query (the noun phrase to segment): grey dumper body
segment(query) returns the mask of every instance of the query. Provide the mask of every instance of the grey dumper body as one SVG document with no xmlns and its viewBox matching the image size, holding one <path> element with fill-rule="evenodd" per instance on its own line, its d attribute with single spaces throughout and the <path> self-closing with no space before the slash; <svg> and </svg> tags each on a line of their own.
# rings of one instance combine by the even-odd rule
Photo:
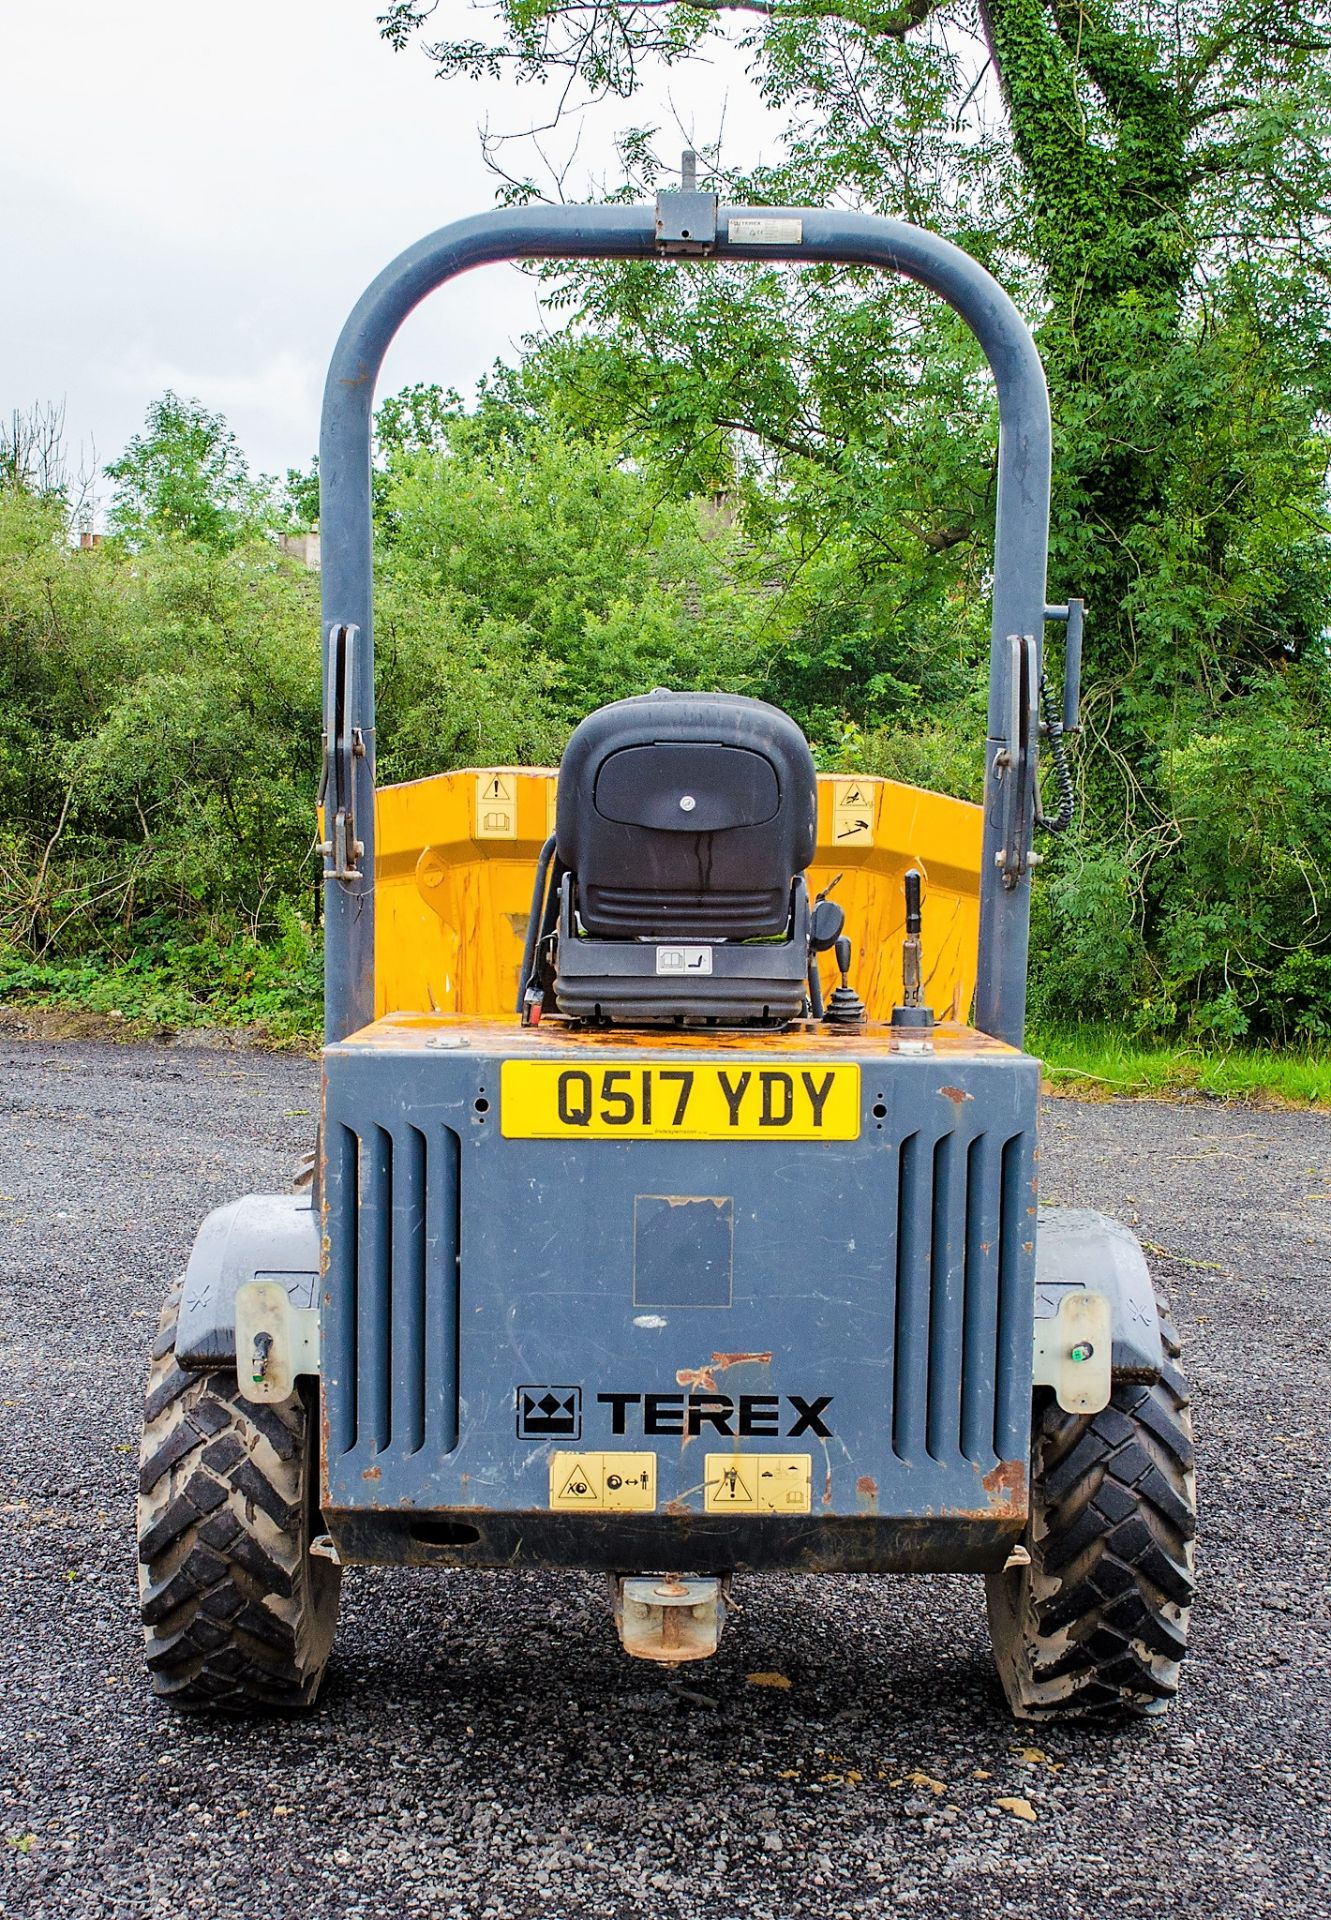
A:
<svg viewBox="0 0 1331 1920">
<path fill-rule="evenodd" d="M 898 1061 L 864 1085 L 867 1125 L 859 1141 L 837 1145 L 507 1142 L 475 1104 L 498 1085 L 499 1057 L 421 1047 L 408 1057 L 345 1047 L 327 1055 L 325 1194 L 329 1225 L 322 1382 L 328 1435 L 323 1507 L 342 1559 L 568 1566 L 988 1571 L 1000 1567 L 1025 1523 L 1033 1316 L 1052 1317 L 1066 1291 L 1091 1289 L 1111 1301 L 1115 1381 L 1157 1380 L 1164 1365 L 1151 1279 L 1134 1235 L 1100 1213 L 1044 1208 L 1033 1218 L 1036 1064 L 1028 1059 Z M 250 1280 L 280 1278 L 295 1306 L 313 1305 L 320 1291 L 320 1218 L 309 1195 L 254 1196 L 215 1211 L 203 1225 L 186 1273 L 177 1346 L 185 1367 L 235 1365 L 235 1290 Z M 720 1400 L 762 1400 L 757 1418 L 780 1431 L 735 1439 L 744 1449 L 813 1450 L 816 1494 L 807 1519 L 720 1517 L 702 1512 L 700 1457 L 731 1443 L 707 1419 Z M 654 1447 L 660 1454 L 659 1516 L 549 1514 L 545 1457 L 553 1443 L 567 1450 Z M 579 1389 L 578 1429 L 542 1443 L 518 1436 L 518 1391 L 538 1385 Z M 790 1438 L 792 1399 L 828 1401 L 815 1432 Z M 352 1192 L 350 1140 L 369 1143 L 370 1191 Z M 643 1434 L 647 1395 L 656 1395 L 658 1434 Z M 687 1214 L 714 1215 L 710 1247 Z M 641 1197 L 669 1196 L 685 1205 L 642 1207 Z"/>
</svg>

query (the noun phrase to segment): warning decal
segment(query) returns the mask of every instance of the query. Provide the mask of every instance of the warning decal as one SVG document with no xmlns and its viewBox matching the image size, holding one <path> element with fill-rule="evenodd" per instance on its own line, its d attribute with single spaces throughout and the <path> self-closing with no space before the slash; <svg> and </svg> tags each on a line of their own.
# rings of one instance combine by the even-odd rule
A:
<svg viewBox="0 0 1331 1920">
<path fill-rule="evenodd" d="M 766 1453 L 751 1455 L 729 1454 L 707 1454 L 704 1465 L 704 1510 L 709 1513 L 738 1512 L 755 1514 L 778 1513 L 806 1513 L 811 1511 L 811 1455 Z"/>
<path fill-rule="evenodd" d="M 477 775 L 474 835 L 475 839 L 517 839 L 517 778 L 513 773 L 491 772 Z"/>
<path fill-rule="evenodd" d="M 553 1452 L 549 1464 L 549 1507 L 554 1511 L 644 1512 L 656 1509 L 656 1454 L 645 1452 L 579 1452 Z"/>
<path fill-rule="evenodd" d="M 753 1510 L 756 1502 L 756 1462 L 742 1462 L 730 1459 L 715 1478 L 709 1471 L 706 1483 L 710 1509 L 731 1507 Z"/>
<path fill-rule="evenodd" d="M 834 783 L 832 840 L 835 847 L 873 844 L 876 791 L 875 783 L 865 780 L 842 780 Z"/>
</svg>

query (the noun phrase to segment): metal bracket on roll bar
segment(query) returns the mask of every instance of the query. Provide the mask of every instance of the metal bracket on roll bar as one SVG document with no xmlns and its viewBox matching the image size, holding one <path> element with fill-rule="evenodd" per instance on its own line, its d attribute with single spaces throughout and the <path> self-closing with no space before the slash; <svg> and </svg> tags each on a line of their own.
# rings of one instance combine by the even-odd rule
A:
<svg viewBox="0 0 1331 1920">
<path fill-rule="evenodd" d="M 324 681 L 325 699 L 322 740 L 322 769 L 317 799 L 324 812 L 325 837 L 317 848 L 324 857 L 324 877 L 344 881 L 363 878 L 358 863 L 364 851 L 363 842 L 356 837 L 354 761 L 365 754 L 363 730 L 351 722 L 358 626 L 334 623 L 327 630 Z"/>
<path fill-rule="evenodd" d="M 994 756 L 993 770 L 1002 793 L 1002 843 L 995 857 L 1005 889 L 1012 890 L 1029 867 L 1039 863 L 1040 856 L 1029 848 L 1038 732 L 1038 655 L 1036 638 L 1029 634 L 1014 634 L 1007 637 L 1011 653 L 1008 680 L 1009 707 L 1004 741 Z"/>
<path fill-rule="evenodd" d="M 1072 736 L 1080 730 L 1079 705 L 1081 662 L 1084 628 L 1085 604 L 1084 599 L 1073 597 L 1065 604 L 1047 605 L 1044 610 L 1046 621 L 1065 623 L 1067 629 L 1064 654 L 1063 697 L 1063 734 Z"/>
<path fill-rule="evenodd" d="M 659 191 L 656 200 L 655 225 L 656 244 L 659 252 L 670 255 L 706 255 L 713 251 L 716 243 L 718 198 L 715 193 L 698 190 L 696 182 L 696 155 L 687 149 L 683 155 L 680 189 Z"/>
</svg>

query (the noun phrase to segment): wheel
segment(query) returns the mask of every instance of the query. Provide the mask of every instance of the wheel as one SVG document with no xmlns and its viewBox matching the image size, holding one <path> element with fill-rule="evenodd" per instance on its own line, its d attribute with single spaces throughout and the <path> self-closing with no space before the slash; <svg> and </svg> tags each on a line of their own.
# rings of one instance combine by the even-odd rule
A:
<svg viewBox="0 0 1331 1920">
<path fill-rule="evenodd" d="M 1115 1389 L 1109 1405 L 1092 1417 L 1067 1414 L 1049 1395 L 1036 1411 L 1032 1458 L 1031 1509 L 1025 1544 L 1031 1564 L 986 1577 L 989 1623 L 997 1666 L 1012 1712 L 1023 1721 L 1102 1715 L 1143 1716 L 1163 1712 L 1177 1692 L 1194 1590 L 1195 1484 L 1188 1388 L 1175 1362 L 1180 1349 L 1173 1328 L 1161 1322 L 1166 1361 L 1163 1377 L 1153 1385 L 1124 1385 Z"/>
<path fill-rule="evenodd" d="M 153 1691 L 178 1707 L 235 1711 L 309 1707 L 315 1700 L 331 1651 L 340 1587 L 340 1568 L 309 1553 L 310 1538 L 321 1529 L 317 1506 L 316 1401 L 300 1394 L 283 1404 L 253 1404 L 242 1397 L 233 1372 L 187 1372 L 175 1362 L 175 1332 L 180 1293 L 178 1281 L 164 1304 L 148 1382 L 141 1449 L 138 1518 L 141 1615 Z"/>
</svg>

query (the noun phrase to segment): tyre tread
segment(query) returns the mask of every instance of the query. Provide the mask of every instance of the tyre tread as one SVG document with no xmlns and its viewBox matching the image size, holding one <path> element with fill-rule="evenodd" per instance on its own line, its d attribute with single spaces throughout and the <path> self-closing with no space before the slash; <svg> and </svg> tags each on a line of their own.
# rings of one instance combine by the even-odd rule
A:
<svg viewBox="0 0 1331 1920">
<path fill-rule="evenodd" d="M 1180 1344 L 1171 1324 L 1161 1321 L 1166 1364 L 1157 1382 L 1120 1385 L 1106 1408 L 1089 1417 L 1069 1415 L 1051 1401 L 1037 1409 L 1033 1444 L 1032 1519 L 1027 1541 L 1031 1565 L 988 1577 L 990 1619 L 998 1668 L 1012 1711 L 1021 1719 L 1154 1714 L 1176 1695 L 1194 1593 L 1193 1546 L 1197 1526 L 1188 1384 L 1176 1364 Z"/>
<path fill-rule="evenodd" d="M 175 1362 L 174 1339 L 180 1294 L 178 1282 L 164 1304 L 146 1392 L 139 1493 L 140 1590 L 146 1661 L 155 1694 L 178 1707 L 240 1712 L 308 1707 L 314 1702 L 327 1664 L 336 1612 L 338 1569 L 308 1555 L 306 1514 L 312 1414 L 300 1396 L 280 1406 L 247 1402 L 231 1372 L 188 1372 Z"/>
</svg>

